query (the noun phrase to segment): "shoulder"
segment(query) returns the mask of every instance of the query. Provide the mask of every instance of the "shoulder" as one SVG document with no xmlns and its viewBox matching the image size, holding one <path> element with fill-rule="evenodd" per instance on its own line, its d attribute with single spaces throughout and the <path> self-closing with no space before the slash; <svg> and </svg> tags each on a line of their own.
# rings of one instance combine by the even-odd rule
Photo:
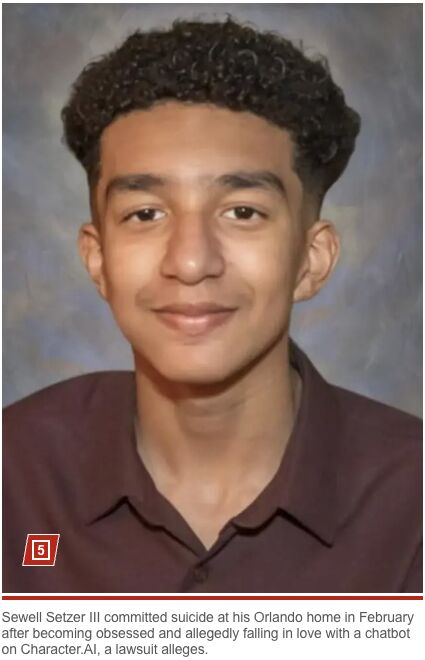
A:
<svg viewBox="0 0 425 660">
<path fill-rule="evenodd" d="M 387 405 L 341 388 L 335 387 L 342 432 L 342 450 L 346 460 L 346 469 L 351 472 L 356 466 L 360 474 L 360 479 L 364 479 L 384 473 L 389 477 L 398 473 L 399 478 L 404 477 L 407 486 L 414 474 L 416 484 L 421 479 L 422 453 L 422 419 Z"/>
<path fill-rule="evenodd" d="M 116 398 L 118 393 L 122 396 L 123 392 L 130 392 L 134 384 L 132 372 L 120 371 L 109 371 L 88 374 L 75 377 L 52 385 L 34 393 L 10 405 L 3 410 L 3 434 L 6 448 L 12 439 L 15 444 L 21 442 L 29 443 L 29 437 L 33 438 L 43 431 L 43 438 L 47 438 L 49 429 L 58 437 L 61 429 L 71 429 L 83 423 L 85 418 L 89 417 L 96 413 L 100 408 L 104 409 Z"/>
<path fill-rule="evenodd" d="M 358 556 L 359 566 L 366 556 L 372 558 L 372 565 L 376 562 L 376 576 L 382 571 L 391 573 L 393 587 L 389 590 L 388 585 L 381 590 L 408 591 L 420 591 L 422 582 L 419 550 L 422 536 L 422 422 L 419 418 L 363 396 L 331 385 L 340 432 L 333 446 L 336 457 L 333 470 L 336 485 L 337 529 L 341 543 L 349 544 L 351 556 Z"/>
<path fill-rule="evenodd" d="M 336 396 L 341 421 L 347 441 L 351 444 L 356 438 L 356 446 L 371 452 L 393 449 L 400 449 L 404 451 L 410 448 L 414 450 L 420 450 L 422 437 L 422 420 L 415 416 L 364 396 L 333 385 L 333 390 Z"/>
<path fill-rule="evenodd" d="M 339 481 L 343 491 L 350 494 L 351 504 L 357 506 L 362 501 L 371 502 L 375 497 L 381 501 L 381 511 L 392 511 L 394 519 L 407 519 L 421 520 L 422 448 L 422 420 L 414 416 L 392 407 L 338 387 L 333 388 L 337 401 L 341 428 L 339 454 Z"/>
<path fill-rule="evenodd" d="M 17 401 L 4 408 L 3 413 L 7 418 L 16 414 L 23 412 L 30 412 L 34 410 L 51 410 L 68 402 L 72 401 L 74 405 L 84 405 L 89 397 L 101 390 L 107 391 L 112 388 L 116 388 L 132 379 L 133 373 L 129 371 L 104 371 L 80 375 L 48 386 L 29 395 L 24 398 Z"/>
</svg>

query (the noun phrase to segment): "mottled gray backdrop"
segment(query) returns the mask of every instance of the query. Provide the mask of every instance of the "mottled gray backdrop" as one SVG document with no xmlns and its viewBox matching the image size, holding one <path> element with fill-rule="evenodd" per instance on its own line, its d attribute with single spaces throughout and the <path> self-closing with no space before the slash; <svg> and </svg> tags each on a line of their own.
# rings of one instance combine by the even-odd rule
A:
<svg viewBox="0 0 425 660">
<path fill-rule="evenodd" d="M 333 279 L 314 301 L 299 305 L 294 314 L 292 334 L 330 381 L 418 414 L 421 410 L 421 194 L 421 6 L 417 4 L 227 4 L 67 4 L 4 5 L 4 398 L 6 404 L 51 383 L 83 372 L 131 367 L 131 355 L 105 304 L 99 300 L 78 259 L 75 244 L 79 224 L 89 216 L 84 174 L 61 144 L 60 112 L 71 84 L 85 63 L 119 43 L 130 31 L 168 25 L 175 17 L 222 17 L 225 11 L 265 29 L 275 29 L 292 39 L 301 39 L 311 53 L 321 52 L 329 58 L 334 77 L 346 92 L 347 100 L 361 113 L 363 124 L 357 150 L 345 174 L 328 196 L 325 212 L 337 224 L 343 239 L 343 255 Z"/>
</svg>

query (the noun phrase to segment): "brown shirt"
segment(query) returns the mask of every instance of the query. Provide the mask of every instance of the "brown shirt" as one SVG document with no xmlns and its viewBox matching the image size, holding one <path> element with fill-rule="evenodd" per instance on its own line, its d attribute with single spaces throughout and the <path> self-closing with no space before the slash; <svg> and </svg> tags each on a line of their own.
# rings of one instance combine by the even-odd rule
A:
<svg viewBox="0 0 425 660">
<path fill-rule="evenodd" d="M 7 592 L 261 592 L 269 593 L 313 592 L 421 592 L 421 463 L 420 420 L 406 414 L 325 382 L 299 348 L 292 346 L 292 360 L 303 381 L 302 400 L 287 450 L 276 476 L 254 502 L 224 526 L 215 544 L 207 551 L 182 517 L 158 491 L 137 454 L 134 430 L 135 406 L 134 374 L 123 372 L 99 373 L 78 377 L 43 390 L 5 409 L 4 437 L 3 590 Z M 27 533 L 61 533 L 55 567 L 21 567 Z"/>
</svg>

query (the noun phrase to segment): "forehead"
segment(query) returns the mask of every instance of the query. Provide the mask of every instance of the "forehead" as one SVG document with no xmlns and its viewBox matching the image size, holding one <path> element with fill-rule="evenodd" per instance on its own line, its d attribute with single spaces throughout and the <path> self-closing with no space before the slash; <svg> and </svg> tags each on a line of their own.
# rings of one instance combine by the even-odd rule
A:
<svg viewBox="0 0 425 660">
<path fill-rule="evenodd" d="M 247 112 L 236 112 L 206 104 L 186 104 L 175 102 L 167 102 L 145 110 L 137 110 L 118 118 L 104 131 L 101 141 L 101 166 L 100 187 L 105 187 L 110 178 L 131 173 L 149 172 L 187 180 L 220 175 L 227 171 L 242 169 L 268 169 L 287 179 L 298 179 L 292 168 L 294 144 L 287 132 L 259 117 Z"/>
</svg>

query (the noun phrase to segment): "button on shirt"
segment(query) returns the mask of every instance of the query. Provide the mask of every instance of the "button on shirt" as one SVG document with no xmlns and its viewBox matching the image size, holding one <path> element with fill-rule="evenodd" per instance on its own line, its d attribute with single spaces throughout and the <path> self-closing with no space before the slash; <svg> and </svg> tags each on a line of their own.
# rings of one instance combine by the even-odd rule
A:
<svg viewBox="0 0 425 660">
<path fill-rule="evenodd" d="M 291 361 L 301 376 L 303 387 L 299 410 L 285 455 L 273 479 L 248 507 L 226 523 L 213 546 L 208 551 L 174 506 L 160 494 L 137 453 L 134 425 L 136 405 L 134 373 L 128 372 L 106 372 L 78 377 L 48 388 L 6 408 L 4 422 L 3 591 L 14 592 L 261 593 L 421 592 L 421 422 L 412 416 L 325 382 L 301 350 L 291 343 Z M 21 566 L 27 533 L 61 533 L 55 566 Z"/>
</svg>

